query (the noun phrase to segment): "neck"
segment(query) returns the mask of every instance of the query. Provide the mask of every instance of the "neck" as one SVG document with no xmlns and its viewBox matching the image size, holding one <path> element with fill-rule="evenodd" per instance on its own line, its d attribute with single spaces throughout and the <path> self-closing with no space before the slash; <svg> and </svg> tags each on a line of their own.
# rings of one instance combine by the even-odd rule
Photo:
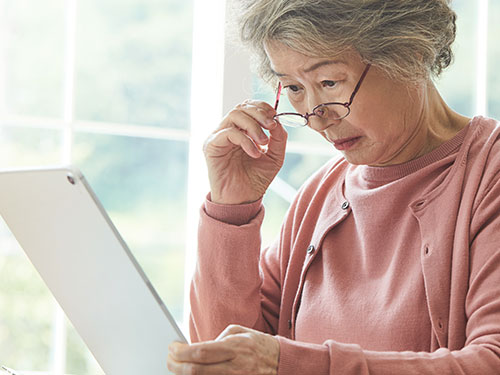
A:
<svg viewBox="0 0 500 375">
<path fill-rule="evenodd" d="M 423 104 L 420 111 L 419 122 L 417 127 L 416 142 L 419 146 L 415 150 L 415 158 L 422 156 L 430 152 L 452 138 L 469 123 L 470 119 L 455 112 L 447 105 L 432 82 L 428 81 L 422 90 L 423 96 L 419 101 Z"/>
<path fill-rule="evenodd" d="M 470 119 L 452 110 L 445 102 L 432 82 L 428 82 L 424 104 L 426 108 L 426 120 L 428 132 L 428 136 L 435 140 L 440 144 L 452 138 L 469 123 Z"/>
<path fill-rule="evenodd" d="M 452 110 L 445 102 L 432 82 L 429 81 L 411 89 L 410 99 L 415 107 L 408 114 L 407 122 L 414 129 L 413 133 L 401 147 L 399 152 L 388 162 L 372 165 L 375 166 L 381 166 L 395 164 L 400 164 L 420 157 L 432 151 L 448 140 L 452 138 L 469 123 L 470 119 L 459 114 Z M 418 118 L 416 125 L 415 118 Z"/>
</svg>

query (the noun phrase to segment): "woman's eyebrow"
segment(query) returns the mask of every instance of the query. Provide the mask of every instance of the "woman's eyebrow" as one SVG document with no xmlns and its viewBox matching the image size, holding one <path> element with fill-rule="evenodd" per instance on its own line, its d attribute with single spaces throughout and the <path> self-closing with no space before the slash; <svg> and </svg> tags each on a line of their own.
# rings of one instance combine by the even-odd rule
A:
<svg viewBox="0 0 500 375">
<path fill-rule="evenodd" d="M 276 76 L 278 77 L 282 77 L 287 76 L 287 74 L 279 73 L 275 71 L 273 71 L 275 70 L 271 68 L 271 72 Z"/>
<path fill-rule="evenodd" d="M 317 69 L 321 67 L 326 65 L 339 64 L 345 64 L 345 61 L 341 60 L 325 60 L 312 65 L 312 66 L 303 70 L 306 73 L 308 73 Z"/>
<path fill-rule="evenodd" d="M 314 64 L 311 66 L 305 69 L 303 69 L 303 72 L 308 73 L 313 71 L 321 67 L 326 65 L 341 64 L 345 64 L 347 63 L 343 60 L 325 60 Z M 278 77 L 282 77 L 287 76 L 287 74 L 281 73 L 279 73 L 275 71 L 271 68 L 272 73 Z"/>
</svg>

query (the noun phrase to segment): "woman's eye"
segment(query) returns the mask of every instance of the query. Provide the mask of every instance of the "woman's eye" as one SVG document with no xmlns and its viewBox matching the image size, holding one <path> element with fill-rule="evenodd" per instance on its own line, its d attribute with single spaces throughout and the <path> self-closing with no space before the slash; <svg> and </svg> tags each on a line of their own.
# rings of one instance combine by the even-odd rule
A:
<svg viewBox="0 0 500 375">
<path fill-rule="evenodd" d="M 288 85 L 284 87 L 288 92 L 295 93 L 299 92 L 300 90 L 299 86 L 295 85 Z"/>
<path fill-rule="evenodd" d="M 326 80 L 322 81 L 322 83 L 323 87 L 332 87 L 336 86 L 337 82 L 332 80 Z"/>
</svg>

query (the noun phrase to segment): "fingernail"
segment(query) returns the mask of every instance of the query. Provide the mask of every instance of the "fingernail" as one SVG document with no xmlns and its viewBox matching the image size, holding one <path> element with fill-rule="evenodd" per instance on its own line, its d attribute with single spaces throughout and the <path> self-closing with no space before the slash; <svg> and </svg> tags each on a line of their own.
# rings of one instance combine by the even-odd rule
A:
<svg viewBox="0 0 500 375">
<path fill-rule="evenodd" d="M 275 128 L 277 126 L 277 122 L 275 120 L 271 120 L 273 121 L 268 124 L 268 128 L 271 130 Z"/>
</svg>

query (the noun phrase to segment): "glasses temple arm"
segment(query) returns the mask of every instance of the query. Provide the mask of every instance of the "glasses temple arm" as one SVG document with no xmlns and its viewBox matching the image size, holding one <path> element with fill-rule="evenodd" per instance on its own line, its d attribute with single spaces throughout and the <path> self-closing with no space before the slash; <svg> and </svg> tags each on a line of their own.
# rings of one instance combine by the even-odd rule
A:
<svg viewBox="0 0 500 375">
<path fill-rule="evenodd" d="M 274 107 L 275 110 L 277 110 L 280 98 L 282 88 L 281 81 L 278 86 L 276 99 Z"/>
<path fill-rule="evenodd" d="M 349 106 L 352 104 L 353 100 L 361 85 L 371 66 L 371 64 L 367 64 L 367 65 L 362 74 L 353 92 L 347 105 Z"/>
</svg>

